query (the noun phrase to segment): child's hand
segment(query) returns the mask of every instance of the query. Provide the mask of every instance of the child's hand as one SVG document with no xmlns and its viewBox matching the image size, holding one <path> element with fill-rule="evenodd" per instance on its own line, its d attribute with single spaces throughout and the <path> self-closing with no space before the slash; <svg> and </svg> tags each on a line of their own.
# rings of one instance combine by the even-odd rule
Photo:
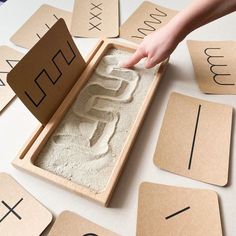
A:
<svg viewBox="0 0 236 236">
<path fill-rule="evenodd" d="M 166 25 L 158 30 L 146 36 L 136 51 L 131 57 L 130 59 L 122 64 L 123 67 L 128 68 L 132 67 L 133 66 L 139 62 L 142 58 L 147 58 L 145 65 L 146 68 L 148 69 L 153 67 L 170 56 L 170 55 L 176 47 L 178 45 L 179 41 L 176 32 L 168 25 Z"/>
<path fill-rule="evenodd" d="M 236 10 L 236 0 L 225 1 L 219 0 L 194 0 L 190 5 L 180 12 L 166 25 L 149 35 L 145 37 L 143 41 L 138 48 L 132 57 L 121 66 L 128 68 L 133 66 L 139 62 L 143 58 L 147 58 L 145 66 L 147 68 L 153 67 L 157 64 L 169 57 L 180 41 L 181 41 L 192 31 L 199 27 L 219 18 Z"/>
</svg>

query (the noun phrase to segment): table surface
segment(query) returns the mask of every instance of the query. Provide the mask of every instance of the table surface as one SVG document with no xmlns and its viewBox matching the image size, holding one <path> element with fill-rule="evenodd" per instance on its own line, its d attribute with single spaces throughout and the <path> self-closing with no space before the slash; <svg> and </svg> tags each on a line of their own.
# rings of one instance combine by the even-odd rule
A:
<svg viewBox="0 0 236 236">
<path fill-rule="evenodd" d="M 236 235 L 235 219 L 236 213 L 236 186 L 235 179 L 236 163 L 234 160 L 235 152 L 234 148 L 236 141 L 234 137 L 235 131 L 235 125 L 233 126 L 231 155 L 230 166 L 230 178 L 229 185 L 225 187 L 219 187 L 203 183 L 163 171 L 154 166 L 153 161 L 153 155 L 167 103 L 170 93 L 174 91 L 204 99 L 236 106 L 235 96 L 207 95 L 201 93 L 194 79 L 194 73 L 185 39 L 177 48 L 171 57 L 170 64 L 166 73 L 155 96 L 151 107 L 146 117 L 127 162 L 123 173 L 116 188 L 109 208 L 105 208 L 45 181 L 14 168 L 11 164 L 11 162 L 39 123 L 25 107 L 17 97 L 0 116 L 0 148 L 1 152 L 0 165 L 0 171 L 9 173 L 50 210 L 56 216 L 64 210 L 70 210 L 79 214 L 121 235 L 135 235 L 136 229 L 137 204 L 138 200 L 138 191 L 140 183 L 146 181 L 163 184 L 214 190 L 218 192 L 220 199 L 221 212 L 224 235 Z M 15 46 L 8 40 L 13 34 L 34 12 L 41 4 L 46 3 L 67 10 L 72 11 L 73 5 L 73 0 L 26 0 L 22 1 L 16 0 L 9 0 L 0 7 L 0 45 L 8 45 L 21 51 L 26 53 L 26 50 Z M 197 30 L 189 35 L 186 39 L 201 40 L 236 40 L 235 24 L 236 20 L 236 14 L 233 13 Z M 142 2 L 141 0 L 120 0 L 120 9 L 121 23 L 123 23 L 129 16 Z M 83 56 L 87 55 L 97 41 L 97 39 L 77 39 L 75 41 Z M 164 6 L 178 10 L 182 9 L 192 1 L 189 0 L 180 0 L 176 1 L 168 0 L 153 1 Z"/>
</svg>

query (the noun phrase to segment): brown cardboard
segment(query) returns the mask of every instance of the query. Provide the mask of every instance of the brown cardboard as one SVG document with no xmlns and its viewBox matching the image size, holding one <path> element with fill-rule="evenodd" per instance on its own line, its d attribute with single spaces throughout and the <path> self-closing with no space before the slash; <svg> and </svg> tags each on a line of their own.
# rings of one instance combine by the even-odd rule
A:
<svg viewBox="0 0 236 236">
<path fill-rule="evenodd" d="M 235 65 L 236 58 L 236 54 L 231 52 L 236 52 L 236 41 L 188 41 L 188 46 L 192 60 L 193 65 L 195 73 L 195 77 L 201 91 L 205 93 L 216 94 L 236 94 L 236 63 Z"/>
<path fill-rule="evenodd" d="M 49 5 L 44 4 L 33 14 L 17 32 L 10 39 L 15 45 L 30 49 L 32 47 L 38 42 L 40 38 L 42 38 L 45 33 L 59 20 L 57 19 L 63 18 L 65 21 L 68 27 L 70 27 L 71 19 L 71 13 L 67 11 L 59 9 Z"/>
<path fill-rule="evenodd" d="M 206 101 L 176 93 L 172 93 L 169 100 L 162 125 L 154 157 L 154 164 L 165 170 L 194 179 L 213 184 L 223 186 L 227 184 L 228 180 L 228 173 L 230 148 L 232 117 L 233 108 L 229 106 Z"/>
<path fill-rule="evenodd" d="M 10 176 L 4 173 L 0 173 L 0 210 L 0 235 L 23 235 L 25 236 L 40 235 L 50 223 L 52 219 L 52 214 L 43 206 L 30 194 Z"/>
<path fill-rule="evenodd" d="M 222 231 L 219 207 L 218 198 L 216 192 L 208 190 L 204 190 L 185 188 L 149 183 L 142 183 L 139 190 L 138 212 L 137 221 L 137 236 L 148 236 L 152 235 L 165 236 L 201 236 L 205 235 L 210 236 L 222 236 Z"/>
<path fill-rule="evenodd" d="M 144 37 L 163 26 L 169 22 L 177 13 L 177 11 L 160 6 L 155 4 L 148 1 L 144 1 L 138 8 L 127 20 L 121 27 L 120 30 L 120 37 L 121 37 L 128 40 L 138 44 L 142 41 Z"/>
<path fill-rule="evenodd" d="M 6 81 L 6 79 L 7 75 L 12 68 L 16 65 L 23 56 L 23 54 L 9 47 L 5 46 L 0 46 L 0 113 L 14 97 L 15 95 L 14 93 Z"/>
<path fill-rule="evenodd" d="M 69 32 L 63 19 L 59 19 L 53 27 L 48 32 L 27 54 L 7 76 L 7 81 L 17 95 L 27 107 L 42 124 L 46 124 L 57 109 L 63 100 L 75 83 L 86 66 L 85 62 L 81 56 Z"/>
<path fill-rule="evenodd" d="M 73 36 L 82 37 L 117 37 L 119 34 L 119 0 L 89 0 L 85 1 L 83 0 L 75 0 L 74 4 L 74 8 L 72 17 L 71 32 Z"/>
<path fill-rule="evenodd" d="M 65 211 L 60 214 L 52 228 L 48 235 L 49 236 L 59 236 L 61 235 L 76 236 L 118 236 L 118 235 L 94 223 L 72 212 L 68 211 Z"/>
</svg>

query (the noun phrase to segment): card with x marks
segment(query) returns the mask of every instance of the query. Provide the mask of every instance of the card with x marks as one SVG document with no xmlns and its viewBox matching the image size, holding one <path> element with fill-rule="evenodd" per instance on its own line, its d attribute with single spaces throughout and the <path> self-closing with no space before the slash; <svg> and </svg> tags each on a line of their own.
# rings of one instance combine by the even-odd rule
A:
<svg viewBox="0 0 236 236">
<path fill-rule="evenodd" d="M 25 236 L 40 235 L 50 223 L 52 219 L 52 214 L 28 192 L 9 175 L 4 173 L 0 173 L 0 229 L 0 235 L 23 235 Z"/>
</svg>

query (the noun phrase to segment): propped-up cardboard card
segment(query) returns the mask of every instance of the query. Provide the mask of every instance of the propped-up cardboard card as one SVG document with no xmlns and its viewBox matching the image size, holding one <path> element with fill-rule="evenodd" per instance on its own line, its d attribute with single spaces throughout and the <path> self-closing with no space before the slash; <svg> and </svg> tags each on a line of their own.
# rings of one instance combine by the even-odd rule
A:
<svg viewBox="0 0 236 236">
<path fill-rule="evenodd" d="M 67 11 L 59 9 L 49 5 L 44 4 L 33 14 L 17 32 L 10 39 L 15 45 L 30 49 L 32 47 L 40 40 L 43 36 L 60 18 L 64 19 L 68 27 L 70 27 L 71 19 L 71 13 Z"/>
<path fill-rule="evenodd" d="M 6 81 L 7 75 L 12 68 L 18 63 L 23 56 L 23 54 L 9 47 L 5 46 L 0 46 L 0 112 L 4 109 L 9 102 L 13 99 L 15 95 L 13 91 L 10 87 Z"/>
<path fill-rule="evenodd" d="M 205 235 L 210 236 L 222 236 L 222 231 L 219 207 L 218 196 L 214 191 L 185 188 L 149 183 L 142 183 L 139 190 L 137 225 L 137 229 L 136 236 L 152 236 L 156 235 L 161 236 L 201 236 Z"/>
<path fill-rule="evenodd" d="M 20 185 L 10 176 L 4 173 L 0 173 L 0 229 L 0 235 L 23 235 L 25 236 L 40 235 L 50 223 L 52 220 L 52 214 L 40 203 Z"/>
<path fill-rule="evenodd" d="M 177 11 L 166 8 L 147 1 L 144 1 L 139 7 L 128 19 L 121 27 L 120 30 L 120 37 L 121 37 L 128 40 L 138 44 L 144 39 L 144 37 L 158 29 L 168 23 L 177 13 Z"/>
<path fill-rule="evenodd" d="M 119 34 L 119 0 L 86 0 L 88 1 L 80 0 L 75 0 L 73 13 L 72 17 L 71 32 L 73 36 L 82 37 L 117 37 Z"/>
<path fill-rule="evenodd" d="M 193 65 L 195 73 L 196 80 L 198 84 L 201 91 L 205 93 L 218 94 L 236 94 L 236 53 L 234 53 L 236 50 L 236 41 L 188 41 L 188 46 L 192 60 Z"/>
<path fill-rule="evenodd" d="M 60 214 L 52 228 L 48 236 L 66 236 L 64 235 L 73 236 L 118 236 L 118 235 L 94 223 L 72 212 L 68 211 L 65 211 Z"/>
<path fill-rule="evenodd" d="M 16 94 L 34 115 L 42 124 L 46 124 L 57 109 L 75 83 L 86 66 L 85 62 L 81 56 L 69 32 L 63 19 L 59 19 L 51 29 L 44 36 L 8 74 L 7 81 Z"/>
<path fill-rule="evenodd" d="M 228 172 L 230 151 L 231 131 L 233 108 L 229 106 L 206 101 L 176 93 L 173 93 L 170 97 L 162 125 L 154 157 L 154 163 L 160 168 L 183 176 L 209 183 L 221 186 L 226 185 L 228 181 Z"/>
</svg>

